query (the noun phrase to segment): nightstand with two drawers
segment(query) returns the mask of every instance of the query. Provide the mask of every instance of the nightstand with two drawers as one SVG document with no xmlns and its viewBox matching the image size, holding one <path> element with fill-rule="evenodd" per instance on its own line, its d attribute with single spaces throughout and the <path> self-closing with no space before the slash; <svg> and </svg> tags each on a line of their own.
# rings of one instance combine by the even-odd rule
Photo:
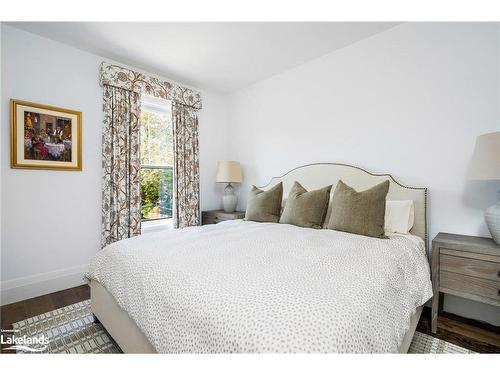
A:
<svg viewBox="0 0 500 375">
<path fill-rule="evenodd" d="M 492 239 L 480 237 L 443 233 L 439 233 L 432 242 L 432 276 L 433 292 L 431 330 L 436 334 L 438 313 L 442 310 L 443 298 L 444 293 L 497 306 L 500 306 L 500 247 Z"/>
</svg>

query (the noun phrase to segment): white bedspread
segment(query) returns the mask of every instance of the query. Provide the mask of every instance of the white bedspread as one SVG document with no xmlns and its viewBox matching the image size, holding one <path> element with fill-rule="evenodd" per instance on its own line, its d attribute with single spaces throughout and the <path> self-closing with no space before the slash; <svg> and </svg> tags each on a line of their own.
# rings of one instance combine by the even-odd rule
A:
<svg viewBox="0 0 500 375">
<path fill-rule="evenodd" d="M 166 231 L 144 235 L 111 244 L 97 254 L 91 264 L 88 277 L 101 283 L 136 323 L 159 353 L 190 352 L 202 353 L 237 352 L 397 352 L 415 310 L 432 296 L 429 268 L 422 239 L 408 235 L 396 235 L 386 239 L 377 239 L 329 230 L 316 230 L 281 224 L 247 222 L 236 220 L 213 225 Z"/>
</svg>

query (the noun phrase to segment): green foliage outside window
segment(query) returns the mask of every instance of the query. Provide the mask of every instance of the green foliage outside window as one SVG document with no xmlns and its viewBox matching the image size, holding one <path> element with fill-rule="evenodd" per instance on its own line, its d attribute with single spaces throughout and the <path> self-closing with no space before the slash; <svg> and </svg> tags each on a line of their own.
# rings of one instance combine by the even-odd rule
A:
<svg viewBox="0 0 500 375">
<path fill-rule="evenodd" d="M 170 112 L 166 113 L 162 113 L 150 112 L 143 109 L 141 113 L 140 145 L 141 165 L 152 165 L 169 166 L 173 165 L 173 139 L 171 117 Z"/>
<path fill-rule="evenodd" d="M 169 167 L 166 169 L 151 169 L 141 168 L 141 199 L 142 203 L 141 210 L 141 220 L 150 220 L 169 217 L 172 217 L 172 203 L 173 169 Z"/>
</svg>

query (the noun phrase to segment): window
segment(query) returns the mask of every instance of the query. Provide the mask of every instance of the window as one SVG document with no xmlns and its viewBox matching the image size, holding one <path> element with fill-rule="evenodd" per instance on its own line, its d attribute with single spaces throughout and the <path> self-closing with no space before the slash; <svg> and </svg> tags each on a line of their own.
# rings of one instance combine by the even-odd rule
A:
<svg viewBox="0 0 500 375">
<path fill-rule="evenodd" d="M 143 97 L 141 107 L 140 131 L 141 179 L 141 221 L 147 221 L 171 218 L 173 205 L 173 141 L 171 107 L 171 102 L 150 97 Z"/>
</svg>

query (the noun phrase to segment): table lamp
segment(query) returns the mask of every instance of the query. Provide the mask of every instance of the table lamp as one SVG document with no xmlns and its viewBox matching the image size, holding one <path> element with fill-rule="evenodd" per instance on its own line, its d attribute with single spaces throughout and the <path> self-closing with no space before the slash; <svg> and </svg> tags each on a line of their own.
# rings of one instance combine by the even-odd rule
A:
<svg viewBox="0 0 500 375">
<path fill-rule="evenodd" d="M 216 181 L 218 183 L 227 183 L 224 192 L 222 199 L 223 208 L 225 212 L 234 212 L 236 208 L 237 204 L 237 197 L 235 193 L 234 194 L 234 189 L 231 183 L 242 183 L 242 173 L 240 163 L 236 161 L 219 161 L 217 170 Z"/>
<path fill-rule="evenodd" d="M 500 180 L 500 132 L 495 132 L 477 136 L 476 143 L 471 165 L 469 171 L 469 178 L 475 180 Z M 500 245 L 500 189 L 497 193 L 497 204 L 488 208 L 485 213 L 485 219 L 489 230 L 494 241 Z"/>
</svg>

